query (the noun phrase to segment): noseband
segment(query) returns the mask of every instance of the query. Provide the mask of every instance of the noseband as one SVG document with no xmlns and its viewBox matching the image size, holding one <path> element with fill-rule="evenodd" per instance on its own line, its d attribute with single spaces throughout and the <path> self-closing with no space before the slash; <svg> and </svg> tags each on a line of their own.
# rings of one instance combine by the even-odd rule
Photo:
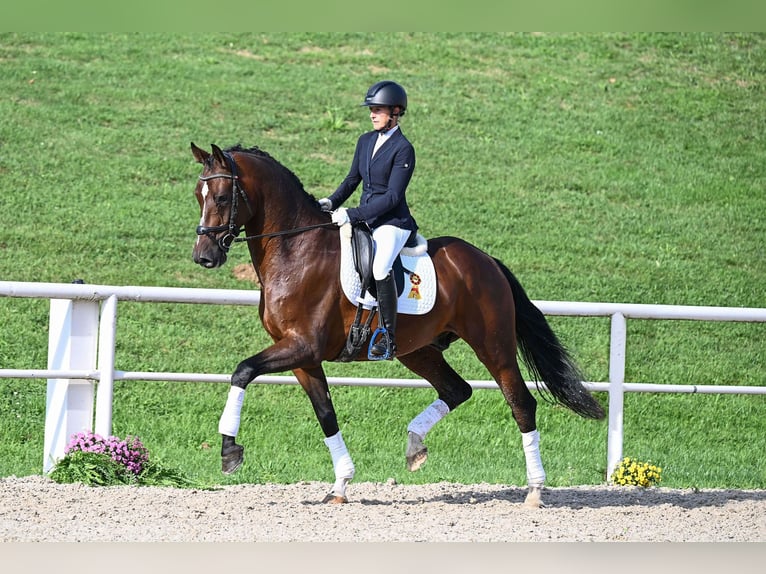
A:
<svg viewBox="0 0 766 574">
<path fill-rule="evenodd" d="M 199 225 L 196 229 L 196 235 L 206 235 L 213 239 L 215 233 L 226 232 L 217 241 L 220 248 L 226 254 L 234 242 L 242 242 L 261 238 L 265 238 L 298 233 L 317 228 L 334 226 L 335 224 L 331 222 L 311 225 L 292 229 L 257 235 L 242 237 L 238 237 L 241 232 L 241 227 L 236 224 L 238 201 L 238 195 L 242 197 L 251 215 L 253 214 L 247 195 L 240 185 L 236 164 L 230 154 L 222 152 L 231 173 L 222 173 L 205 176 L 199 175 L 199 181 L 209 181 L 215 179 L 228 179 L 232 181 L 232 195 L 229 221 L 228 225 L 210 226 Z"/>
<path fill-rule="evenodd" d="M 241 195 L 251 214 L 253 213 L 246 194 L 239 184 L 239 177 L 237 171 L 236 164 L 230 154 L 224 152 L 224 156 L 227 162 L 230 172 L 205 176 L 199 175 L 199 181 L 209 181 L 215 179 L 227 179 L 232 180 L 232 192 L 231 207 L 228 225 L 210 226 L 197 225 L 196 232 L 197 235 L 206 235 L 214 239 L 213 234 L 224 231 L 227 232 L 218 239 L 218 244 L 222 251 L 227 252 L 242 230 L 236 223 L 238 203 L 238 197 Z"/>
</svg>

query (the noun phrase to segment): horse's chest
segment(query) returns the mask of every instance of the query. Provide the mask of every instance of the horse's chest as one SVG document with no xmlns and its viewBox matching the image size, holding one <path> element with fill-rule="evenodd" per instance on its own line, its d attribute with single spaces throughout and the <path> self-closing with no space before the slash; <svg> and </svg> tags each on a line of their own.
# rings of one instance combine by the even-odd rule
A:
<svg viewBox="0 0 766 574">
<path fill-rule="evenodd" d="M 283 294 L 266 291 L 261 294 L 262 307 L 261 308 L 261 319 L 265 328 L 270 335 L 279 337 L 287 325 L 291 325 L 296 315 L 296 304 L 294 296 L 287 296 Z"/>
</svg>

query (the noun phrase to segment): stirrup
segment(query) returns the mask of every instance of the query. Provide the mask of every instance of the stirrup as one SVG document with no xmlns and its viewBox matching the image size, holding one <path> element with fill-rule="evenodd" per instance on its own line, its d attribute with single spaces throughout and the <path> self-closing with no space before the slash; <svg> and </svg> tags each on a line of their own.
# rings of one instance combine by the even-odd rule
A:
<svg viewBox="0 0 766 574">
<path fill-rule="evenodd" d="M 385 360 L 390 360 L 394 358 L 394 351 L 391 339 L 388 330 L 381 326 L 376 329 L 371 337 L 368 349 L 368 359 L 372 361 Z M 376 340 L 380 337 L 385 339 L 385 353 L 381 355 L 377 355 L 372 353 L 373 347 L 377 345 Z"/>
</svg>

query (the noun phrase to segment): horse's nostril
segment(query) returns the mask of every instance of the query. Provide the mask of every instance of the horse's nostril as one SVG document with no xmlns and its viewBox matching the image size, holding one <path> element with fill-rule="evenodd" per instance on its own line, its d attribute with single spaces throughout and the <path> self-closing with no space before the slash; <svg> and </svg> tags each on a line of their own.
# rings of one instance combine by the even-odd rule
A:
<svg viewBox="0 0 766 574">
<path fill-rule="evenodd" d="M 192 257 L 193 261 L 201 266 L 209 268 L 211 263 L 212 263 L 210 259 L 201 256 L 195 252 Z"/>
<path fill-rule="evenodd" d="M 221 254 L 217 253 L 212 250 L 203 250 L 195 247 L 192 253 L 192 258 L 195 263 L 205 268 L 210 269 L 222 265 L 225 260 L 225 256 L 222 257 Z"/>
<path fill-rule="evenodd" d="M 197 253 L 193 253 L 193 261 L 203 267 L 209 269 L 215 268 L 221 266 L 225 262 L 226 258 L 225 256 L 205 255 L 201 255 Z"/>
</svg>

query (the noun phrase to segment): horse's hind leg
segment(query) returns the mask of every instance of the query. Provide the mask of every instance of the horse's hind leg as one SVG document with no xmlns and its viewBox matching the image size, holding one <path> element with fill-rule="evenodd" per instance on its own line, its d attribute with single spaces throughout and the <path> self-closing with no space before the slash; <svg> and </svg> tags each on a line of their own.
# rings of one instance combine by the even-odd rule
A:
<svg viewBox="0 0 766 574">
<path fill-rule="evenodd" d="M 502 349 L 498 346 L 500 341 L 485 341 L 480 345 L 472 346 L 477 355 L 489 370 L 501 390 L 522 435 L 522 444 L 525 456 L 528 493 L 525 502 L 525 506 L 536 507 L 542 506 L 541 495 L 546 476 L 541 460 L 539 446 L 539 432 L 536 427 L 536 410 L 537 402 L 527 387 L 519 369 L 514 346 Z"/>
<path fill-rule="evenodd" d="M 539 447 L 539 433 L 536 427 L 536 414 L 537 402 L 524 381 L 517 358 L 517 342 L 512 300 L 509 291 L 490 294 L 493 305 L 487 305 L 484 312 L 479 306 L 469 320 L 464 321 L 461 336 L 488 370 L 498 385 L 517 425 L 521 433 L 526 465 L 527 484 L 529 489 L 526 504 L 532 506 L 541 506 L 540 494 L 546 477 L 541 461 Z"/>
<path fill-rule="evenodd" d="M 436 423 L 471 396 L 472 390 L 469 384 L 453 370 L 451 366 L 445 360 L 441 351 L 435 347 L 430 346 L 398 358 L 405 366 L 428 381 L 436 390 L 439 398 L 431 404 L 408 424 L 408 441 L 406 453 L 407 468 L 411 471 L 416 471 L 426 462 L 428 454 L 427 448 L 423 441 L 426 435 Z"/>
<path fill-rule="evenodd" d="M 536 401 L 527 387 L 517 365 L 515 364 L 509 369 L 510 375 L 500 374 L 496 379 L 507 402 L 511 408 L 513 417 L 516 421 L 522 436 L 522 445 L 525 457 L 528 492 L 524 505 L 536 508 L 542 506 L 541 493 L 546 478 L 546 474 L 541 459 L 539 446 L 540 440 L 539 432 L 536 427 Z"/>
</svg>

